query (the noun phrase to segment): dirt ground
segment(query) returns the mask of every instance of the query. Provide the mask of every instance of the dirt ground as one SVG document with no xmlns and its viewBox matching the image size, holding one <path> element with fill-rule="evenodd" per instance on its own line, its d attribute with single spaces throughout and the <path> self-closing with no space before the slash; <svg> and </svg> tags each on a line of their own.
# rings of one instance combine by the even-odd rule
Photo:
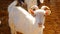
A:
<svg viewBox="0 0 60 34">
<path fill-rule="evenodd" d="M 56 0 L 54 1 L 54 0 L 49 0 L 49 1 L 48 0 L 45 1 L 45 4 L 51 8 L 51 11 L 52 11 L 51 15 L 48 16 L 46 16 L 46 21 L 45 21 L 45 29 L 44 29 L 44 34 L 60 34 L 60 0 L 58 0 L 56 1 Z M 8 5 L 12 2 L 12 0 L 0 0 L 0 19 L 3 22 L 0 24 L 0 34 L 12 34 L 10 33 L 10 28 L 8 23 L 8 11 L 7 10 Z M 49 2 L 50 1 L 50 2 Z"/>
</svg>

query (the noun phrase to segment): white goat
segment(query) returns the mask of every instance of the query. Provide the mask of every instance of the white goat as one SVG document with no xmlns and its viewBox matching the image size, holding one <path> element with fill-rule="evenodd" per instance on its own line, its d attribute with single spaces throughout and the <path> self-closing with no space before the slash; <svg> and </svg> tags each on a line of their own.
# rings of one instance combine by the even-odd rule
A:
<svg viewBox="0 0 60 34">
<path fill-rule="evenodd" d="M 34 17 L 26 11 L 26 10 L 19 6 L 20 7 L 15 6 L 17 3 L 17 1 L 14 1 L 14 2 L 10 4 L 8 8 L 9 16 L 9 25 L 11 29 L 11 33 L 14 34 L 17 32 L 15 31 L 22 32 L 24 34 L 43 34 L 43 27 L 39 27 L 38 25 L 38 21 L 44 23 L 44 17 L 45 11 L 43 10 L 38 10 L 35 12 L 36 16 L 37 17 Z M 38 16 L 38 14 L 39 14 L 39 15 Z M 39 16 L 40 16 L 40 17 L 39 18 Z M 43 25 L 42 24 L 42 26 L 43 26 Z"/>
</svg>

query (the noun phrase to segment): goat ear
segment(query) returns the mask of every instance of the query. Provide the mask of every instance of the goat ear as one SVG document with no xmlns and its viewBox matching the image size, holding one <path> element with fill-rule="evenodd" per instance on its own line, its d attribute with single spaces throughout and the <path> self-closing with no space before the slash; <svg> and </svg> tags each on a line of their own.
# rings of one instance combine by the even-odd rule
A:
<svg viewBox="0 0 60 34">
<path fill-rule="evenodd" d="M 50 15 L 51 13 L 51 11 L 50 10 L 46 10 L 46 15 Z"/>
<path fill-rule="evenodd" d="M 31 8 L 29 11 L 30 14 L 34 15 L 34 12 Z"/>
</svg>

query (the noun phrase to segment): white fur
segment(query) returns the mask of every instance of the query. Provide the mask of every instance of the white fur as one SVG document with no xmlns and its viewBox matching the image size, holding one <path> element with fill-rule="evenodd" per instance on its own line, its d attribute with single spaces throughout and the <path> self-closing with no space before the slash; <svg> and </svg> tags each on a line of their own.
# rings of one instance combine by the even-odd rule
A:
<svg viewBox="0 0 60 34">
<path fill-rule="evenodd" d="M 18 3 L 15 1 L 12 3 L 11 2 L 11 6 L 10 4 L 8 8 L 9 14 L 9 25 L 11 29 L 11 33 L 13 34 L 17 32 L 15 31 L 22 32 L 24 34 L 42 34 L 43 32 L 43 28 L 42 27 L 38 27 L 38 22 L 36 25 L 35 22 L 35 18 L 25 10 L 23 8 L 14 6 Z"/>
</svg>

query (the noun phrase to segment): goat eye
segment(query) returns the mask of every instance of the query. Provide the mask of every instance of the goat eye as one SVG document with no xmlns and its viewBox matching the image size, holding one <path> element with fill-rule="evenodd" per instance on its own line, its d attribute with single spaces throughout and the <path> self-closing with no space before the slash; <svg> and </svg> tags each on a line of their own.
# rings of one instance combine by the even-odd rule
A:
<svg viewBox="0 0 60 34">
<path fill-rule="evenodd" d="M 32 10 L 35 11 L 35 9 Z"/>
</svg>

